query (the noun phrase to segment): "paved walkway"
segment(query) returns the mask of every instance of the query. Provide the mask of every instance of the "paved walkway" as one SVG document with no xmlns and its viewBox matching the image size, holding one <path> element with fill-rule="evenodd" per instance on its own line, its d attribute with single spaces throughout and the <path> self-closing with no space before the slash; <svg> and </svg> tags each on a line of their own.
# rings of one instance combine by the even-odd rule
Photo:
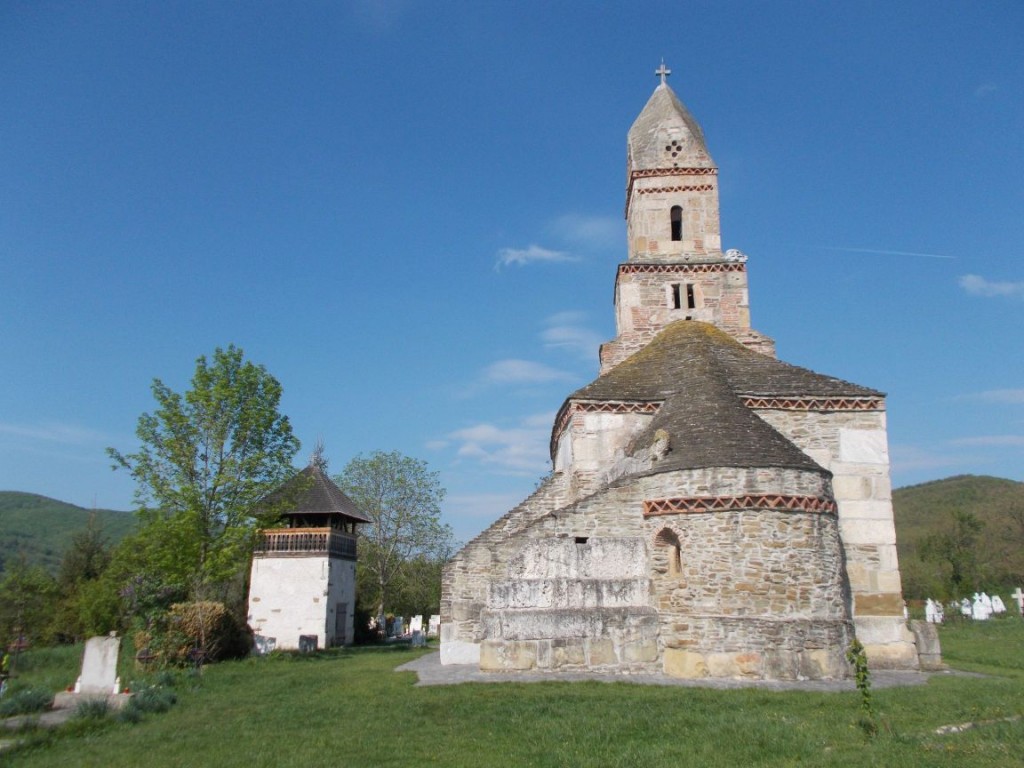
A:
<svg viewBox="0 0 1024 768">
<path fill-rule="evenodd" d="M 529 683 L 547 681 L 579 681 L 620 682 L 645 685 L 661 685 L 721 689 L 754 688 L 769 690 L 801 690 L 823 692 L 856 690 L 854 680 L 810 681 L 777 681 L 718 679 L 678 679 L 661 674 L 651 675 L 635 675 L 603 674 L 591 672 L 520 672 L 510 673 L 482 672 L 474 665 L 441 665 L 439 652 L 434 652 L 397 667 L 395 671 L 412 671 L 418 674 L 417 686 L 450 685 L 474 682 L 490 683 L 499 682 Z M 871 673 L 871 688 L 881 688 L 924 684 L 934 675 L 964 674 L 952 671 L 928 672 L 911 672 L 880 670 Z"/>
</svg>

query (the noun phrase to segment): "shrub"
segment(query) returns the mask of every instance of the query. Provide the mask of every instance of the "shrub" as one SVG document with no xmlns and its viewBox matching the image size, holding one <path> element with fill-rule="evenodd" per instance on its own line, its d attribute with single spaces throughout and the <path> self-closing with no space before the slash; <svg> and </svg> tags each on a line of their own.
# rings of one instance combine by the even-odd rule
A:
<svg viewBox="0 0 1024 768">
<path fill-rule="evenodd" d="M 251 632 L 220 602 L 201 601 L 175 604 L 145 631 L 137 633 L 134 639 L 136 647 L 148 649 L 167 665 L 186 666 L 202 661 L 210 662 L 243 657 L 248 654 L 252 643 Z M 196 652 L 202 652 L 197 659 Z"/>
<path fill-rule="evenodd" d="M 48 691 L 42 689 L 26 688 L 8 693 L 0 702 L 0 716 L 5 717 L 41 712 L 50 708 L 54 696 Z"/>
</svg>

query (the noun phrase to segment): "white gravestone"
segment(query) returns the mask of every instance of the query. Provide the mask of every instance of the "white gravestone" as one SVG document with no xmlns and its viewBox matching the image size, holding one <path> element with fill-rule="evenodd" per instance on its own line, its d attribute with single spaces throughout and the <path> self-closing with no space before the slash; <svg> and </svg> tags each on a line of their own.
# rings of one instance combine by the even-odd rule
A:
<svg viewBox="0 0 1024 768">
<path fill-rule="evenodd" d="M 971 609 L 971 616 L 973 620 L 988 620 L 990 614 L 985 605 L 980 594 L 975 593 Z"/>
<path fill-rule="evenodd" d="M 106 700 L 109 706 L 120 709 L 130 698 L 131 694 L 119 693 L 121 686 L 117 671 L 120 640 L 114 633 L 107 637 L 93 637 L 87 641 L 83 657 L 81 674 L 74 686 L 73 691 L 61 692 L 56 695 L 53 705 L 55 709 L 64 709 L 76 707 L 81 701 L 96 699 Z"/>
<path fill-rule="evenodd" d="M 994 594 L 991 599 L 993 613 L 1000 614 L 1005 613 L 1006 609 L 1005 605 L 1000 596 Z"/>
<path fill-rule="evenodd" d="M 81 674 L 75 686 L 75 693 L 96 694 L 117 694 L 120 689 L 120 681 L 117 675 L 117 667 L 120 639 L 115 636 L 90 638 L 86 643 Z"/>
<path fill-rule="evenodd" d="M 925 608 L 926 622 L 931 623 L 937 623 L 936 612 L 936 604 L 929 597 L 926 601 Z"/>
<path fill-rule="evenodd" d="M 960 606 L 961 614 L 965 617 L 970 618 L 972 615 L 972 604 L 970 600 L 966 597 L 961 600 Z"/>
<path fill-rule="evenodd" d="M 429 619 L 427 635 L 431 637 L 435 637 L 439 634 L 440 620 L 440 615 L 431 615 Z"/>
<path fill-rule="evenodd" d="M 1021 588 L 1017 587 L 1014 593 L 1011 594 L 1011 598 L 1015 600 L 1018 606 L 1018 610 L 1021 616 L 1024 617 L 1024 592 L 1022 592 Z"/>
<path fill-rule="evenodd" d="M 413 633 L 418 632 L 422 632 L 423 619 L 422 615 L 415 615 L 411 620 L 409 627 L 409 631 Z"/>
</svg>

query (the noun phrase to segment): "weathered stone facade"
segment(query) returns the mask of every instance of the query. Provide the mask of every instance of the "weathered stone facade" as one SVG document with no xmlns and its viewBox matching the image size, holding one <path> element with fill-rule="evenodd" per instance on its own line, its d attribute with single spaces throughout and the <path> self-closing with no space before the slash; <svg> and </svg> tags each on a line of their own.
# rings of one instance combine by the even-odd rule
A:
<svg viewBox="0 0 1024 768">
<path fill-rule="evenodd" d="M 772 340 L 751 329 L 745 255 L 721 251 L 717 175 L 699 126 L 663 81 L 630 130 L 628 142 L 628 258 L 616 274 L 616 339 L 601 347 L 601 377 L 568 398 L 556 418 L 550 443 L 554 472 L 536 492 L 464 547 L 444 571 L 441 612 L 442 662 L 475 664 L 486 670 L 577 670 L 761 679 L 834 678 L 848 674 L 845 651 L 856 632 L 875 666 L 918 667 L 913 637 L 905 625 L 893 526 L 883 396 L 879 392 L 778 362 Z"/>
</svg>

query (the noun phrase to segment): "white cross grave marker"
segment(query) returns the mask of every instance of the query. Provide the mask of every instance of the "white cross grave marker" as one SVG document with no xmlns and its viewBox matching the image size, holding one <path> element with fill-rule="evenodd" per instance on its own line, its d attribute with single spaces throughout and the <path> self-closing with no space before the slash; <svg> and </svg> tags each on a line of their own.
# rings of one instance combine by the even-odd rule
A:
<svg viewBox="0 0 1024 768">
<path fill-rule="evenodd" d="M 1024 617 L 1024 593 L 1019 586 L 1014 593 L 1010 596 L 1017 602 L 1019 613 Z"/>
</svg>

